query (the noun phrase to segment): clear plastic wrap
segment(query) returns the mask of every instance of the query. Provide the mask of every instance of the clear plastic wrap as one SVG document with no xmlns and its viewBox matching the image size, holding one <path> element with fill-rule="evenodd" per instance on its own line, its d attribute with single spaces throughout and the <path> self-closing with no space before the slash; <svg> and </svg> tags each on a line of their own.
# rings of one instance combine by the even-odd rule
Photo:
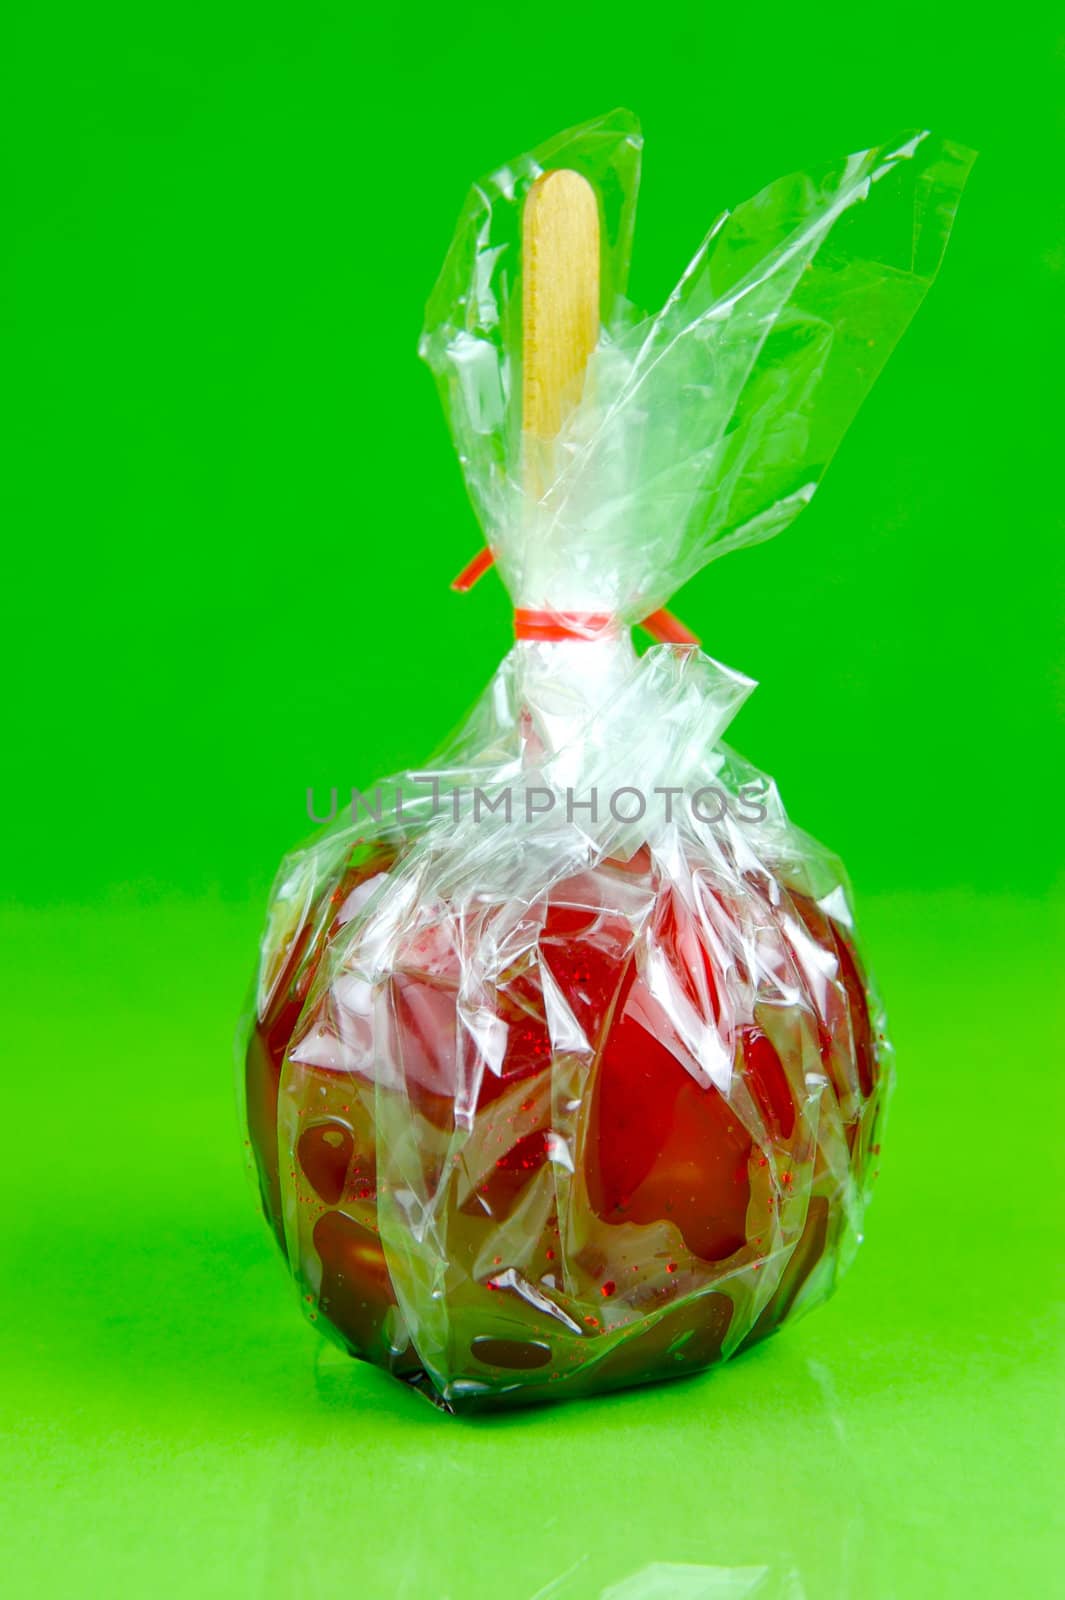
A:
<svg viewBox="0 0 1065 1600">
<path fill-rule="evenodd" d="M 247 1123 L 265 1210 L 311 1317 L 347 1349 L 418 1385 L 451 1410 L 561 1397 L 691 1372 L 744 1349 L 829 1293 L 859 1239 L 891 1069 L 882 1015 L 856 950 L 849 893 L 839 864 L 787 820 L 773 784 L 721 741 L 752 684 L 690 645 L 657 645 L 638 657 L 629 631 L 711 558 L 780 531 L 809 500 L 839 439 L 936 272 L 972 156 L 924 133 L 779 181 L 717 222 L 660 314 L 641 318 L 624 298 L 639 169 L 640 133 L 624 112 L 559 137 L 473 187 L 429 308 L 421 352 L 436 373 L 472 499 L 520 621 L 517 640 L 476 708 L 431 764 L 379 782 L 283 864 L 274 888 L 242 1063 Z M 564 166 L 588 177 L 598 196 L 603 244 L 600 341 L 558 437 L 538 444 L 534 493 L 521 416 L 521 210 L 540 173 Z"/>
</svg>

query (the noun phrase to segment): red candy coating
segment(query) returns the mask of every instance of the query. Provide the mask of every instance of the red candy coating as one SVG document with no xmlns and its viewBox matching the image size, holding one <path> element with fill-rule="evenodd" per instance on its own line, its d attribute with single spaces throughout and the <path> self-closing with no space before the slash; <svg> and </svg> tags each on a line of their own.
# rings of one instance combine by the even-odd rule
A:
<svg viewBox="0 0 1065 1600">
<path fill-rule="evenodd" d="M 350 1351 L 418 1381 L 427 1334 L 412 1340 L 388 1255 L 377 1230 L 379 1111 L 394 1101 L 425 1128 L 423 1180 L 437 1200 L 456 1279 L 436 1363 L 453 1374 L 448 1403 L 477 1407 L 503 1383 L 512 1399 L 595 1389 L 690 1371 L 764 1338 L 786 1317 L 844 1226 L 838 1140 L 857 1182 L 864 1162 L 859 1128 L 876 1111 L 877 1057 L 864 986 L 848 932 L 806 895 L 750 888 L 753 909 L 703 884 L 692 903 L 663 881 L 646 851 L 554 885 L 540 911 L 530 954 L 497 979 L 484 1036 L 500 1041 L 494 1068 L 472 1050 L 463 1030 L 459 930 L 443 915 L 405 936 L 379 1010 L 365 1024 L 401 1078 L 375 1080 L 377 1067 L 321 1065 L 286 1053 L 336 1007 L 317 975 L 371 890 L 386 882 L 395 858 L 378 849 L 328 882 L 281 961 L 246 1056 L 247 1117 L 266 1214 L 322 1318 Z M 777 1011 L 757 999 L 759 964 L 795 1005 Z M 822 1114 L 811 1122 L 804 1110 L 810 1064 L 821 1067 Z M 771 1291 L 754 1302 L 740 1277 L 761 1265 Z M 291 1169 L 297 1204 L 285 1238 L 282 1171 Z M 562 1012 L 577 1042 L 561 1057 L 552 1036 Z M 814 1189 L 804 1209 L 795 1210 L 795 1175 L 807 1171 Z M 823 1127 L 830 1145 L 811 1144 L 811 1127 Z M 279 1099 L 292 1106 L 279 1131 Z"/>
</svg>

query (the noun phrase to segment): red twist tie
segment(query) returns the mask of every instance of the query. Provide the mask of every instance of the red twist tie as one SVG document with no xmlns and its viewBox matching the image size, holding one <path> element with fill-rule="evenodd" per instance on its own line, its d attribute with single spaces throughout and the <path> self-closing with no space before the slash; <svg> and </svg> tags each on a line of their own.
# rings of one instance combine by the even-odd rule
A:
<svg viewBox="0 0 1065 1600">
<path fill-rule="evenodd" d="M 592 640 L 619 632 L 616 620 L 610 612 L 559 612 L 521 608 L 514 610 L 514 626 L 515 638 L 520 641 L 562 642 L 569 640 Z"/>
<path fill-rule="evenodd" d="M 451 586 L 453 591 L 464 593 L 470 590 L 493 564 L 494 556 L 490 548 L 485 546 L 452 581 Z"/>
<path fill-rule="evenodd" d="M 518 640 L 561 642 L 574 639 L 588 641 L 616 634 L 620 629 L 610 613 L 562 612 L 517 608 L 514 614 L 515 636 Z M 698 637 L 667 609 L 659 609 L 642 620 L 641 625 L 656 642 L 685 646 L 700 644 Z M 467 593 L 494 563 L 494 555 L 490 548 L 484 547 L 452 581 L 451 587 L 455 592 Z"/>
<path fill-rule="evenodd" d="M 674 614 L 665 609 L 660 609 L 646 616 L 640 624 L 647 633 L 658 642 L 680 645 L 700 645 L 700 640 Z"/>
</svg>

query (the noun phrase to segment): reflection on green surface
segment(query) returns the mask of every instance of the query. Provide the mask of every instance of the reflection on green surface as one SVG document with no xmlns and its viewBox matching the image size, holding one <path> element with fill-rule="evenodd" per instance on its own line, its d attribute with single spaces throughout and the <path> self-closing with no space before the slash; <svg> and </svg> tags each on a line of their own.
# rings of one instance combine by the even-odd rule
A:
<svg viewBox="0 0 1065 1600">
<path fill-rule="evenodd" d="M 798 1599 L 803 1594 L 801 1582 L 794 1572 L 785 1574 L 779 1583 L 771 1569 L 765 1566 L 729 1568 L 655 1561 L 602 1592 L 602 1600 L 742 1600 L 746 1597 L 790 1594 Z"/>
</svg>

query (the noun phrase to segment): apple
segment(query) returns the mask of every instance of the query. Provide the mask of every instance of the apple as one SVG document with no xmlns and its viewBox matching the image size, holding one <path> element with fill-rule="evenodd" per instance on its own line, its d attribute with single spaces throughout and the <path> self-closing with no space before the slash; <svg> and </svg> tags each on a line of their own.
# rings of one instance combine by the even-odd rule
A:
<svg viewBox="0 0 1065 1600">
<path fill-rule="evenodd" d="M 799 1304 L 831 1288 L 835 1258 L 867 1181 L 881 1091 L 880 1051 L 851 931 L 799 886 L 690 859 L 679 883 L 644 848 L 627 861 L 609 859 L 549 886 L 518 923 L 506 921 L 508 955 L 479 980 L 473 1018 L 462 952 L 470 909 L 438 904 L 412 919 L 372 994 L 343 992 L 347 944 L 362 937 L 357 916 L 377 887 L 386 893 L 396 857 L 387 849 L 365 851 L 328 874 L 300 928 L 266 958 L 275 978 L 249 1039 L 246 1061 L 247 1120 L 266 1216 L 290 1262 L 310 1315 L 350 1351 L 437 1392 L 452 1409 L 596 1390 L 695 1370 L 768 1336 Z M 381 1243 L 379 1185 L 427 1222 L 401 1261 Z M 481 948 L 494 949 L 503 907 L 478 907 Z M 347 1054 L 315 1043 L 347 1036 Z"/>
</svg>

